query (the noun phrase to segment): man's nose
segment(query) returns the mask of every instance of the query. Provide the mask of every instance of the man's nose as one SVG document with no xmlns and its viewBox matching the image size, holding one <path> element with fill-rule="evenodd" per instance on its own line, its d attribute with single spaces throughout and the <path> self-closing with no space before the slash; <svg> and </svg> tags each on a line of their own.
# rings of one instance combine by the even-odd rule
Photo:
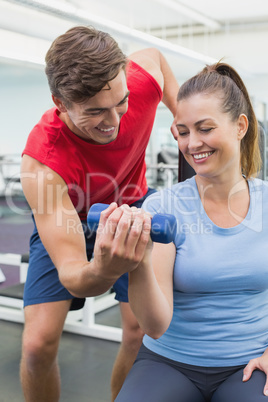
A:
<svg viewBox="0 0 268 402">
<path fill-rule="evenodd" d="M 105 123 L 108 125 L 115 126 L 115 127 L 119 125 L 120 120 L 120 116 L 116 108 L 111 108 L 107 113 L 105 120 Z"/>
</svg>

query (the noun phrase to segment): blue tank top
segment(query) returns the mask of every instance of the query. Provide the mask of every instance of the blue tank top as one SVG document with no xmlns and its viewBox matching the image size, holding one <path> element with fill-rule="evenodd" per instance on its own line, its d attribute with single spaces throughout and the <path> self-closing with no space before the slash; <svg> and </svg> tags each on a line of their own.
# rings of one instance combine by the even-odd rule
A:
<svg viewBox="0 0 268 402">
<path fill-rule="evenodd" d="M 247 364 L 250 359 L 260 356 L 268 346 L 268 260 L 267 256 L 268 242 L 268 183 L 257 179 L 249 180 L 250 202 L 249 212 L 243 222 L 233 228 L 222 228 L 214 224 L 207 215 L 202 205 L 194 177 L 151 196 L 144 203 L 143 208 L 151 213 L 171 213 L 176 216 L 178 227 L 175 243 L 176 247 L 176 257 L 174 269 L 174 309 L 172 321 L 168 329 L 159 339 L 155 340 L 145 334 L 144 341 L 145 346 L 154 352 L 176 361 L 189 364 L 208 367 L 220 367 Z"/>
</svg>

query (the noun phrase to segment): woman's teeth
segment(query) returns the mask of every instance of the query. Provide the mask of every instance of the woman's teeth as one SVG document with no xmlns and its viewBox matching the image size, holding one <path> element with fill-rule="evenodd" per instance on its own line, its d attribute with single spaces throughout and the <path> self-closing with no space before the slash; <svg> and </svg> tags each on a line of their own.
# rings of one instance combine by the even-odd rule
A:
<svg viewBox="0 0 268 402">
<path fill-rule="evenodd" d="M 211 155 L 212 155 L 213 152 L 206 152 L 208 153 L 197 154 L 193 155 L 194 159 L 199 159 L 206 158 Z"/>
</svg>

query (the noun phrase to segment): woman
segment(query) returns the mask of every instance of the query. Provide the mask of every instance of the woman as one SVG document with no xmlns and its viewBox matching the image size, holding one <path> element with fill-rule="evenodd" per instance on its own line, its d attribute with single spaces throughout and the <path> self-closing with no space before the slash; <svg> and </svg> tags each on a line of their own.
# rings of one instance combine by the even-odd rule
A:
<svg viewBox="0 0 268 402">
<path fill-rule="evenodd" d="M 126 380 L 116 402 L 144 401 L 149 402 L 228 402 L 232 401 L 255 402 L 267 400 L 268 392 L 268 319 L 268 261 L 265 255 L 268 242 L 268 204 L 264 202 L 268 197 L 268 183 L 254 178 L 260 167 L 260 154 L 258 144 L 258 126 L 248 93 L 241 79 L 235 70 L 227 64 L 219 63 L 207 67 L 200 73 L 186 82 L 179 90 L 175 122 L 178 132 L 178 145 L 185 158 L 197 173 L 194 177 L 151 196 L 144 202 L 144 209 L 152 215 L 159 212 L 175 214 L 179 228 L 174 243 L 166 244 L 154 243 L 153 250 L 149 242 L 143 260 L 130 274 L 129 285 L 129 297 L 132 309 L 146 335 L 136 361 Z"/>
</svg>

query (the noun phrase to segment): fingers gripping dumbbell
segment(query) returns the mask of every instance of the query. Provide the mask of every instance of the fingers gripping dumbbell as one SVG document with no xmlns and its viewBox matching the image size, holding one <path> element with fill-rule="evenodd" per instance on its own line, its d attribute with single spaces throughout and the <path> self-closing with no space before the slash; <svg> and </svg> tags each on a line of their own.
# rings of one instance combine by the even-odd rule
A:
<svg viewBox="0 0 268 402">
<path fill-rule="evenodd" d="M 163 243 L 165 244 L 169 243 L 173 241 L 175 237 L 177 226 L 176 219 L 174 215 L 168 214 L 157 214 L 152 217 L 151 226 L 151 238 L 153 242 Z M 108 208 L 108 204 L 97 203 L 92 205 L 88 213 L 87 220 L 88 227 L 92 231 L 96 231 L 99 223 L 100 217 L 101 212 L 107 208 Z"/>
</svg>

